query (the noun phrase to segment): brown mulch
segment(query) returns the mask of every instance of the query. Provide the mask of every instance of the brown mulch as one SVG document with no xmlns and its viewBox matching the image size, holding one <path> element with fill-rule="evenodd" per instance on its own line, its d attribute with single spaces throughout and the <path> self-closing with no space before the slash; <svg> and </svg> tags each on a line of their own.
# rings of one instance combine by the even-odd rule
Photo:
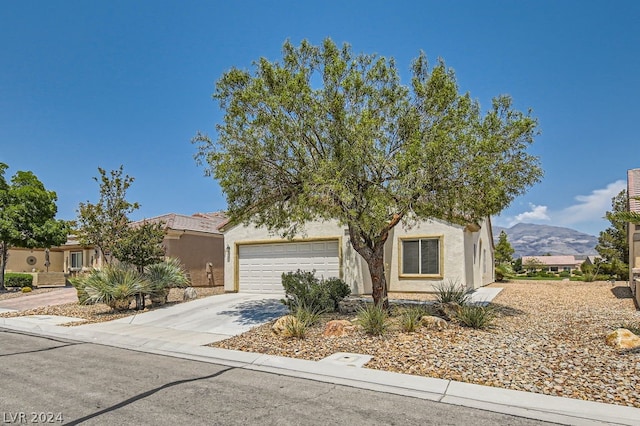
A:
<svg viewBox="0 0 640 426">
<path fill-rule="evenodd" d="M 359 330 L 346 337 L 322 337 L 325 322 L 334 318 L 352 320 L 356 317 L 335 314 L 328 316 L 319 324 L 310 328 L 304 339 L 277 337 L 271 331 L 272 322 L 225 341 L 210 344 L 216 347 L 312 360 L 319 360 L 337 352 L 355 353 L 372 355 L 373 359 L 365 365 L 369 368 L 446 379 L 530 392 L 631 406 L 640 408 L 640 350 L 620 351 L 605 345 L 605 335 L 624 324 L 631 324 L 640 327 L 640 314 L 636 309 L 628 286 L 623 282 L 615 286 L 602 282 L 593 283 L 521 281 L 490 285 L 504 289 L 494 301 L 498 314 L 494 327 L 486 331 L 471 329 L 452 323 L 442 331 L 424 328 L 414 333 L 402 333 L 397 325 L 381 337 L 370 336 Z"/>
</svg>

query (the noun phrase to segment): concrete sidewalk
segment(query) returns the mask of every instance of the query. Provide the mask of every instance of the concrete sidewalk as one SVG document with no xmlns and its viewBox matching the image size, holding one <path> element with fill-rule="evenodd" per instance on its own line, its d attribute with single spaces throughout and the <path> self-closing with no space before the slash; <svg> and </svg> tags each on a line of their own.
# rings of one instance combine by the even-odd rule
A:
<svg viewBox="0 0 640 426">
<path fill-rule="evenodd" d="M 369 356 L 357 354 L 338 354 L 317 362 L 214 348 L 202 345 L 229 337 L 281 315 L 282 305 L 273 304 L 279 299 L 267 299 L 263 296 L 247 294 L 225 294 L 160 309 L 110 322 L 71 327 L 65 327 L 53 324 L 60 321 L 60 317 L 30 317 L 0 318 L 0 327 L 20 332 L 106 345 L 128 349 L 308 379 L 448 403 L 563 424 L 578 425 L 601 425 L 605 424 L 640 425 L 640 409 L 477 385 L 446 380 L 354 367 L 364 364 Z M 489 302 L 496 289 L 487 289 L 493 291 L 476 294 L 477 302 Z"/>
</svg>

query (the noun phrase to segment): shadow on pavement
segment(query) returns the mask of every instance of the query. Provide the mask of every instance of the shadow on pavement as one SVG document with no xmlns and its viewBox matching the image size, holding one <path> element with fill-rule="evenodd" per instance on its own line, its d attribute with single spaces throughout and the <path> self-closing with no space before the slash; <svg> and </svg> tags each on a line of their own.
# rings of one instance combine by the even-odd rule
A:
<svg viewBox="0 0 640 426">
<path fill-rule="evenodd" d="M 611 289 L 611 291 L 616 298 L 621 299 L 633 298 L 633 295 L 630 287 L 626 286 L 616 286 Z"/>
<path fill-rule="evenodd" d="M 287 314 L 289 310 L 279 300 L 273 299 L 260 300 L 243 302 L 233 306 L 231 310 L 219 312 L 218 315 L 222 315 L 232 317 L 237 317 L 236 322 L 243 325 L 259 325 Z"/>
</svg>

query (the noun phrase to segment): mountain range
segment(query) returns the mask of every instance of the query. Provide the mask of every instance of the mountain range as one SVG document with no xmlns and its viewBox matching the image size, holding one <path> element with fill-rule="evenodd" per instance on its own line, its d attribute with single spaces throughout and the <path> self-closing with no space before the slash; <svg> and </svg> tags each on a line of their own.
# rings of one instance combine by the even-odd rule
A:
<svg viewBox="0 0 640 426">
<path fill-rule="evenodd" d="M 494 242 L 497 243 L 501 230 L 507 234 L 507 239 L 515 251 L 513 258 L 516 259 L 525 256 L 532 256 L 549 254 L 554 255 L 597 255 L 595 248 L 598 242 L 598 238 L 592 235 L 580 232 L 569 228 L 536 224 L 518 223 L 510 228 L 506 228 L 497 226 L 493 226 L 493 232 Z"/>
</svg>

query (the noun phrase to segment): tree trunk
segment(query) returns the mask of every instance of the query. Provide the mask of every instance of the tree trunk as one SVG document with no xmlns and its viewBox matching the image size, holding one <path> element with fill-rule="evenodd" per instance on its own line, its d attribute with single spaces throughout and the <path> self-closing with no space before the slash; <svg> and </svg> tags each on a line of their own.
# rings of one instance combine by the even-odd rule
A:
<svg viewBox="0 0 640 426">
<path fill-rule="evenodd" d="M 6 291 L 5 282 L 5 276 L 6 264 L 8 257 L 8 243 L 4 242 L 0 242 L 0 263 L 1 261 L 0 270 L 0 291 Z"/>
<path fill-rule="evenodd" d="M 375 305 L 383 308 L 389 310 L 388 291 L 385 273 L 384 256 L 384 244 L 380 244 L 372 250 L 372 255 L 368 258 L 364 258 L 368 266 L 372 283 L 372 295 Z"/>
</svg>

